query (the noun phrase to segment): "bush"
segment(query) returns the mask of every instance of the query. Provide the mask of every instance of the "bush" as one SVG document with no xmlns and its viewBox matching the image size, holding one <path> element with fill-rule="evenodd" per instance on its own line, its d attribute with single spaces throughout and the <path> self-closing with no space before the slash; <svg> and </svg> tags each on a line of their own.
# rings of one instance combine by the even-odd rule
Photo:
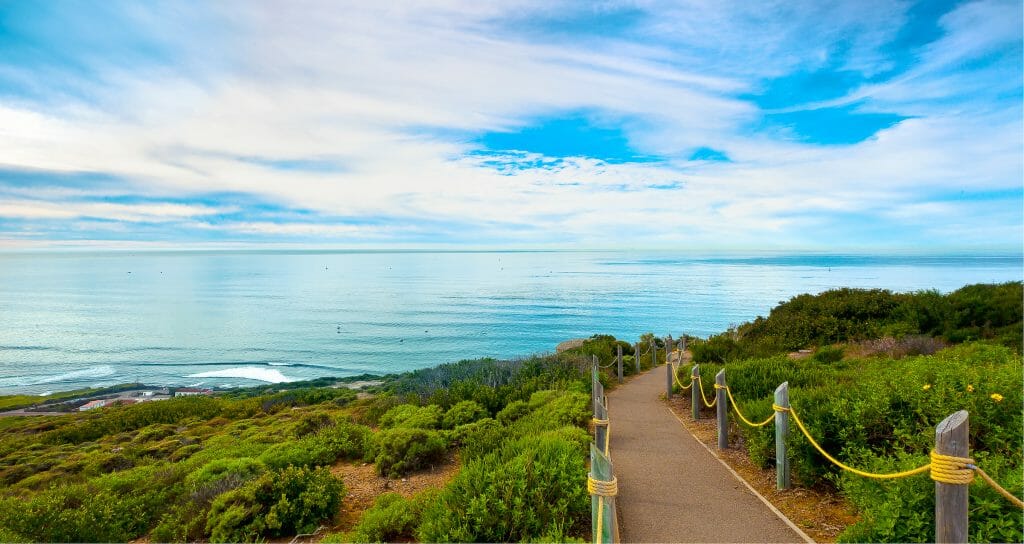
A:
<svg viewBox="0 0 1024 544">
<path fill-rule="evenodd" d="M 283 468 L 290 465 L 297 466 L 320 466 L 332 464 L 339 459 L 357 459 L 364 456 L 366 445 L 371 436 L 371 432 L 367 427 L 352 423 L 345 422 L 321 429 L 316 434 L 270 446 L 260 457 L 261 461 L 273 468 Z"/>
<path fill-rule="evenodd" d="M 445 413 L 443 419 L 443 427 L 446 429 L 452 429 L 457 426 L 470 423 L 488 416 L 487 410 L 477 402 L 469 400 L 465 400 L 456 404 Z"/>
<path fill-rule="evenodd" d="M 335 515 L 345 492 L 343 484 L 325 468 L 311 469 L 303 467 L 289 467 L 280 471 L 266 473 L 238 488 L 218 496 L 213 502 L 207 517 L 206 528 L 212 542 L 230 542 L 253 541 L 261 537 L 312 532 L 320 521 Z"/>
<path fill-rule="evenodd" d="M 446 450 L 446 440 L 436 431 L 414 428 L 399 427 L 378 432 L 374 438 L 373 443 L 374 458 L 377 471 L 380 475 L 387 475 L 393 478 L 399 477 L 407 473 L 440 461 Z"/>
<path fill-rule="evenodd" d="M 442 419 L 442 409 L 436 405 L 430 405 L 421 407 L 409 404 L 404 404 L 392 408 L 381 417 L 379 423 L 381 427 L 387 429 L 401 427 L 423 429 L 437 429 Z"/>
<path fill-rule="evenodd" d="M 528 403 L 522 400 L 518 400 L 510 403 L 497 414 L 497 421 L 504 425 L 508 425 L 526 415 L 531 411 Z"/>
<path fill-rule="evenodd" d="M 527 541 L 549 534 L 582 533 L 589 520 L 589 500 L 584 486 L 586 470 L 584 458 L 574 444 L 553 436 L 542 436 L 510 441 L 499 450 L 469 462 L 458 475 L 425 510 L 417 536 L 423 542 L 455 541 L 462 542 L 502 542 Z"/>
<path fill-rule="evenodd" d="M 844 349 L 840 346 L 826 346 L 818 349 L 815 353 L 813 357 L 816 360 L 823 363 L 830 363 L 842 360 L 844 353 Z"/>
<path fill-rule="evenodd" d="M 415 536 L 415 529 L 419 525 L 422 512 L 426 506 L 436 498 L 437 490 L 428 490 L 408 500 L 397 493 L 385 493 L 377 497 L 373 507 L 365 512 L 351 532 L 340 535 L 329 535 L 321 542 L 391 542 L 412 541 Z"/>
</svg>

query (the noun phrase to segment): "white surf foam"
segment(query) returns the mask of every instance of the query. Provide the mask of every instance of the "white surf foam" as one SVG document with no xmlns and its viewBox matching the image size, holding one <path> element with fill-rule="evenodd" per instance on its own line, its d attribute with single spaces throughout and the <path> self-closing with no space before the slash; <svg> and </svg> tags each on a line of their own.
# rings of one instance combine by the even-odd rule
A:
<svg viewBox="0 0 1024 544">
<path fill-rule="evenodd" d="M 113 367 L 109 365 L 101 365 L 51 376 L 24 376 L 0 379 L 0 386 L 6 387 L 9 386 L 25 386 L 67 382 L 74 382 L 87 379 L 102 378 L 114 375 L 115 371 Z"/>
<path fill-rule="evenodd" d="M 246 366 L 199 373 L 188 375 L 189 378 L 241 378 L 273 383 L 296 381 L 283 375 L 279 370 L 250 366 Z"/>
<path fill-rule="evenodd" d="M 293 366 L 293 364 L 292 363 L 278 362 L 268 362 L 270 363 L 266 363 L 270 366 L 285 366 L 285 367 L 289 366 Z"/>
</svg>

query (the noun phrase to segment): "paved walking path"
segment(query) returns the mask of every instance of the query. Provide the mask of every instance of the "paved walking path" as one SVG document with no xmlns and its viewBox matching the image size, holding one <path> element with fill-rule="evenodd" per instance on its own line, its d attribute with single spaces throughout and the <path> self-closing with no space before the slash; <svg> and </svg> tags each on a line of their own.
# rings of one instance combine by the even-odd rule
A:
<svg viewBox="0 0 1024 544">
<path fill-rule="evenodd" d="M 624 542 L 805 542 L 802 538 L 772 511 L 694 438 L 682 426 L 659 396 L 665 393 L 666 369 L 660 366 L 607 393 L 611 432 L 610 453 L 618 483 L 617 501 L 620 518 L 620 538 Z"/>
</svg>

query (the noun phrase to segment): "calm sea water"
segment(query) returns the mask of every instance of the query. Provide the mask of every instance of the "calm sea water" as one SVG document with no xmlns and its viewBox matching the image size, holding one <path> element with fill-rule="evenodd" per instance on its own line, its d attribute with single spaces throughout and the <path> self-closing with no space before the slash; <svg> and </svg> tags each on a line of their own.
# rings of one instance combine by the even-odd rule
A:
<svg viewBox="0 0 1024 544">
<path fill-rule="evenodd" d="M 558 341 L 603 332 L 633 341 L 642 333 L 708 335 L 763 314 L 793 295 L 846 286 L 909 290 L 932 289 L 948 292 L 969 283 L 1022 280 L 1022 256 L 984 256 L 698 255 L 662 252 L 242 252 L 93 253 L 0 253 L 0 394 L 37 393 L 139 380 L 150 384 L 232 386 L 318 377 L 401 371 L 482 356 L 505 358 L 553 350 Z"/>
</svg>

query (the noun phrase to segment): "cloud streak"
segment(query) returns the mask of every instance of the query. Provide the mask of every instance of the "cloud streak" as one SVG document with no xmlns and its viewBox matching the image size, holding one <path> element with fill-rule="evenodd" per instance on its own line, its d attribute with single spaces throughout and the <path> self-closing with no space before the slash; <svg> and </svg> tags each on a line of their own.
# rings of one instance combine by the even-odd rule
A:
<svg viewBox="0 0 1024 544">
<path fill-rule="evenodd" d="M 942 12 L 908 4 L 847 2 L 826 10 L 814 2 L 765 4 L 705 2 L 582 5 L 521 2 L 481 6 L 457 1 L 443 4 L 391 3 L 384 7 L 312 2 L 286 6 L 254 3 L 115 5 L 105 12 L 113 21 L 110 38 L 34 29 L 14 33 L 21 49 L 77 51 L 75 59 L 41 57 L 0 59 L 0 241 L 88 239 L 83 219 L 112 223 L 123 241 L 416 245 L 647 246 L 832 248 L 987 246 L 1019 249 L 1021 242 L 1021 101 L 1021 18 L 1019 2 L 970 2 Z M 858 115 L 883 113 L 903 120 L 877 126 L 841 145 L 817 138 L 798 124 L 765 124 L 770 115 L 798 113 L 819 132 L 837 134 Z M 636 158 L 601 156 L 596 138 L 612 130 Z M 483 137 L 530 133 L 516 149 L 483 149 Z M 577 138 L 572 156 L 548 155 L 543 138 Z M 44 7 L 55 20 L 88 26 L 73 6 Z M 580 133 L 553 134 L 546 128 L 563 119 L 580 119 Z M 947 197 L 995 191 L 1003 196 L 980 205 Z M 943 216 L 961 218 L 962 235 L 951 240 Z M 859 236 L 857 220 L 875 232 L 887 226 L 892 235 Z M 842 107 L 850 111 L 826 121 L 822 110 Z M 729 160 L 692 160 L 703 149 Z M 42 179 L 25 188 L 24 171 Z M 35 86 L 25 83 L 41 77 L 53 85 Z M 825 87 L 837 89 L 832 98 L 820 99 Z"/>
</svg>

